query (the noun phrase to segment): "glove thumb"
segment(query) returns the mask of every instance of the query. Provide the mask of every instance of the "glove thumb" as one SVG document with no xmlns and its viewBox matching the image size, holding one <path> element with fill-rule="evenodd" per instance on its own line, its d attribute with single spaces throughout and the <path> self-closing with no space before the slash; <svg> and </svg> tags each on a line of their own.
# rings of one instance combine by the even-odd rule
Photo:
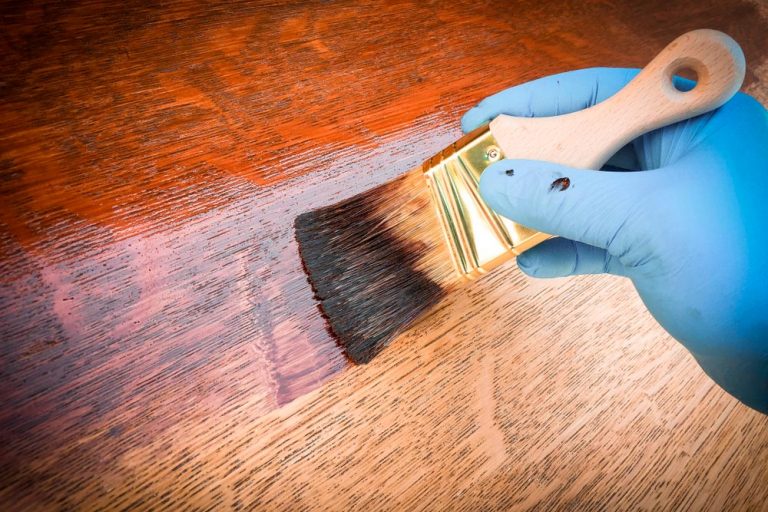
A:
<svg viewBox="0 0 768 512">
<path fill-rule="evenodd" d="M 642 198 L 655 184 L 655 172 L 616 172 L 576 169 L 548 162 L 529 160 L 502 160 L 488 167 L 480 178 L 480 193 L 489 206 L 501 215 L 530 228 L 607 250 L 614 255 L 620 255 L 629 250 L 630 234 L 637 226 Z"/>
</svg>

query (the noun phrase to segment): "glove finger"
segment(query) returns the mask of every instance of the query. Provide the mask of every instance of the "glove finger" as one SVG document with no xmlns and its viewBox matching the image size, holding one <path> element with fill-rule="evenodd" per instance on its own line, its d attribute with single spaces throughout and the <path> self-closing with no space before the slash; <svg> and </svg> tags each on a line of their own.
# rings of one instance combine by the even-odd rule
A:
<svg viewBox="0 0 768 512">
<path fill-rule="evenodd" d="M 464 114 L 461 121 L 462 129 L 465 133 L 470 131 L 502 114 L 527 117 L 537 117 L 552 116 L 574 112 L 589 107 L 606 99 L 614 94 L 630 81 L 640 71 L 636 69 L 618 68 L 589 68 L 548 76 L 515 86 L 488 97 Z"/>
<path fill-rule="evenodd" d="M 620 236 L 623 232 L 634 229 L 642 206 L 641 198 L 652 193 L 660 178 L 657 171 L 626 173 L 575 169 L 547 162 L 528 160 L 503 160 L 488 167 L 480 178 L 480 192 L 484 200 L 496 211 L 507 218 L 536 230 L 608 250 L 617 255 L 625 253 L 628 238 Z"/>
<path fill-rule="evenodd" d="M 626 269 L 617 258 L 609 254 L 606 250 L 564 238 L 557 237 L 548 240 L 522 253 L 517 259 L 518 265 L 523 272 L 532 277 L 549 278 L 588 274 L 599 274 L 606 273 L 625 276 Z"/>
</svg>

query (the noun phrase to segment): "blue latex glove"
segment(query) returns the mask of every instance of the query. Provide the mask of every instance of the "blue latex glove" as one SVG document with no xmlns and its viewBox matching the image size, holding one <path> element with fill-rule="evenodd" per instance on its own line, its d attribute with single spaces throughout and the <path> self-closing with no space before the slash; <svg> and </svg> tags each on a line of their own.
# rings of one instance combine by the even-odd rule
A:
<svg viewBox="0 0 768 512">
<path fill-rule="evenodd" d="M 480 192 L 489 205 L 500 214 L 524 225 L 557 236 L 520 255 L 517 260 L 522 272 L 537 277 L 557 277 L 581 274 L 609 273 L 630 278 L 650 312 L 670 334 L 685 345 L 708 375 L 735 397 L 761 412 L 768 413 L 768 195 L 768 115 L 764 107 L 748 95 L 740 93 L 717 111 L 652 132 L 634 141 L 628 149 L 634 172 L 579 170 L 545 162 L 526 160 L 503 160 L 489 167 L 481 177 Z M 503 113 L 518 116 L 552 116 L 584 109 L 611 96 L 634 77 L 639 70 L 594 68 L 545 77 L 501 92 L 486 99 L 463 116 L 462 129 L 467 132 Z M 569 188 L 551 185 L 562 176 L 570 179 Z M 677 84 L 689 89 L 695 83 L 680 79 Z"/>
</svg>

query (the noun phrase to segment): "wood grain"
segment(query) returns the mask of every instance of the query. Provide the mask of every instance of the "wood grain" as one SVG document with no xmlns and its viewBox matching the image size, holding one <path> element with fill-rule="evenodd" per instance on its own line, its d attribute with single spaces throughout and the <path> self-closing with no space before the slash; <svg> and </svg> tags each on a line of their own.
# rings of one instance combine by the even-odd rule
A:
<svg viewBox="0 0 768 512">
<path fill-rule="evenodd" d="M 165 2 L 19 2 L 0 5 L 0 194 L 0 503 L 4 509 L 486 509 L 765 509 L 768 496 L 768 421 L 716 388 L 687 354 L 652 321 L 626 281 L 605 277 L 535 282 L 509 266 L 466 292 L 452 296 L 368 366 L 351 368 L 327 333 L 298 260 L 291 225 L 297 214 L 375 186 L 410 169 L 459 136 L 458 116 L 482 97 L 510 85 L 551 73 L 593 65 L 641 66 L 678 34 L 701 26 L 723 30 L 742 44 L 748 61 L 746 88 L 765 98 L 765 14 L 749 1 L 519 2 L 508 6 L 487 2 L 198 2 L 173 0 Z"/>
</svg>

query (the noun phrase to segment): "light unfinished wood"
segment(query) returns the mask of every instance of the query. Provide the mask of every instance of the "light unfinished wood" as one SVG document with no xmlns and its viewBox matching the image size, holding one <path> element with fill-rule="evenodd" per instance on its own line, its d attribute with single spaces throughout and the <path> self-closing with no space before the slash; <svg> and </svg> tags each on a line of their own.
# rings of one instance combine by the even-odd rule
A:
<svg viewBox="0 0 768 512">
<path fill-rule="evenodd" d="M 531 280 L 507 266 L 463 294 L 455 294 L 420 325 L 366 365 L 350 368 L 326 385 L 261 418 L 243 414 L 249 403 L 223 404 L 217 416 L 182 421 L 146 445 L 137 446 L 92 480 L 65 479 L 77 484 L 66 500 L 93 508 L 155 507 L 272 510 L 519 510 L 536 509 L 765 510 L 768 475 L 768 418 L 736 402 L 707 378 L 684 349 L 661 330 L 649 316 L 626 280 L 605 276 L 553 281 Z"/>
</svg>

